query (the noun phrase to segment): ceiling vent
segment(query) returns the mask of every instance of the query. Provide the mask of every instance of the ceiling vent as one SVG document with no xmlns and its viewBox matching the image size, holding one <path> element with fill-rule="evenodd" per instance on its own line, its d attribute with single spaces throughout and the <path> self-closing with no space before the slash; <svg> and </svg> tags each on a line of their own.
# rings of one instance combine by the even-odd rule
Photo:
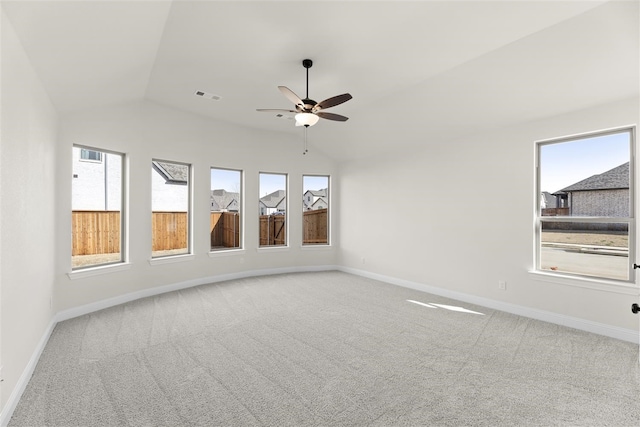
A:
<svg viewBox="0 0 640 427">
<path fill-rule="evenodd" d="M 203 91 L 197 90 L 194 94 L 197 96 L 213 100 L 217 101 L 221 99 L 222 98 L 218 95 L 212 94 L 213 93 L 208 93 Z"/>
</svg>

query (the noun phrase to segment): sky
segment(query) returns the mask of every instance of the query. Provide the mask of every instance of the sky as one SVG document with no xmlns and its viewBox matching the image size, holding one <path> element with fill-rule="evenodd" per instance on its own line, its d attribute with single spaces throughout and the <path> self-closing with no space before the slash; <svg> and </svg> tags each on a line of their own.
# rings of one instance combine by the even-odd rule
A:
<svg viewBox="0 0 640 427">
<path fill-rule="evenodd" d="M 215 169 L 211 168 L 211 190 L 219 189 L 223 189 L 229 192 L 239 192 L 241 188 L 241 172 L 236 170 L 219 169 Z"/>
<path fill-rule="evenodd" d="M 596 174 L 600 174 L 629 161 L 630 157 L 630 134 L 626 132 L 619 133 L 559 143 L 544 145 L 540 147 L 540 187 L 541 191 L 555 192 Z"/>
</svg>

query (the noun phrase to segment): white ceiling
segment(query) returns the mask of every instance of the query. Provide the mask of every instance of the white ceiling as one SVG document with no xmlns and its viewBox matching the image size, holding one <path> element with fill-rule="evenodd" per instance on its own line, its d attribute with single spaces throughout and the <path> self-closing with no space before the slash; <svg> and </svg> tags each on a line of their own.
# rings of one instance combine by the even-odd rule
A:
<svg viewBox="0 0 640 427">
<path fill-rule="evenodd" d="M 307 57 L 315 62 L 309 73 L 309 96 L 317 101 L 349 91 L 354 99 L 329 111 L 351 117 L 344 123 L 322 120 L 308 132 L 312 144 L 338 161 L 435 140 L 449 140 L 474 132 L 571 111 L 639 94 L 639 1 L 385 1 L 169 1 L 22 1 L 2 1 L 2 5 L 60 114 L 145 99 L 212 118 L 262 129 L 303 135 L 293 121 L 254 111 L 258 108 L 291 108 L 291 104 L 276 88 L 284 84 L 303 98 L 305 94 L 305 71 L 300 62 Z M 213 101 L 194 96 L 196 89 L 222 96 L 220 101 Z"/>
</svg>

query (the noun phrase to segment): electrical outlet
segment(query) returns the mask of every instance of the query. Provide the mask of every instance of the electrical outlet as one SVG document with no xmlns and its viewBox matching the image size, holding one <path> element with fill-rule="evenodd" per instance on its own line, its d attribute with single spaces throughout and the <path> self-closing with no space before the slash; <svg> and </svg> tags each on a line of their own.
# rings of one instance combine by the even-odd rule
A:
<svg viewBox="0 0 640 427">
<path fill-rule="evenodd" d="M 498 288 L 501 290 L 506 290 L 506 281 L 499 281 L 498 284 Z"/>
</svg>

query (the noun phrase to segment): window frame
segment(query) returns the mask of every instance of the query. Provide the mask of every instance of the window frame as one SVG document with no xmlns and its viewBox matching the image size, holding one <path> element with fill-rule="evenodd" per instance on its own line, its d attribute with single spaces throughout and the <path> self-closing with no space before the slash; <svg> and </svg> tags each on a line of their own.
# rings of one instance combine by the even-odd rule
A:
<svg viewBox="0 0 640 427">
<path fill-rule="evenodd" d="M 272 250 L 289 248 L 290 244 L 290 228 L 289 230 L 290 222 L 288 218 L 290 211 L 289 173 L 284 172 L 275 172 L 259 171 L 258 174 L 258 228 L 258 250 Z M 260 216 L 263 216 L 260 210 L 260 199 L 265 196 L 260 196 L 262 191 L 261 184 L 261 176 L 264 175 L 279 175 L 284 176 L 285 180 L 284 184 L 285 188 L 285 212 L 284 210 L 285 222 L 284 228 L 285 232 L 285 240 L 283 245 L 260 245 Z M 276 215 L 281 211 L 276 211 Z M 270 216 L 274 214 L 269 214 Z"/>
<path fill-rule="evenodd" d="M 153 178 L 154 162 L 160 162 L 178 165 L 187 166 L 188 168 L 187 178 L 188 180 L 186 184 L 187 190 L 187 210 L 186 214 L 187 222 L 187 237 L 186 252 L 182 253 L 161 255 L 154 255 L 153 246 L 153 225 L 151 231 L 151 256 L 150 260 L 151 264 L 155 264 L 162 263 L 163 259 L 166 262 L 173 262 L 180 259 L 190 259 L 194 256 L 193 249 L 193 186 L 194 168 L 192 163 L 173 160 L 167 160 L 153 157 L 151 160 L 151 176 Z M 151 198 L 150 208 L 151 218 L 153 224 L 153 181 L 151 181 L 151 190 L 150 194 Z M 176 183 L 176 185 L 185 185 L 181 184 Z"/>
<path fill-rule="evenodd" d="M 627 286 L 636 284 L 635 271 L 633 267 L 636 251 L 636 186 L 635 175 L 636 125 L 629 125 L 619 127 L 600 130 L 535 141 L 535 185 L 534 230 L 534 268 L 532 272 L 550 277 L 563 278 Z M 628 133 L 629 137 L 629 210 L 628 217 L 578 216 L 542 216 L 542 194 L 540 169 L 541 153 L 542 147 L 550 145 L 624 133 Z M 627 280 L 602 276 L 597 276 L 572 272 L 547 270 L 541 268 L 541 250 L 542 226 L 545 222 L 602 224 L 607 223 L 626 223 L 628 228 L 628 253 Z"/>
<path fill-rule="evenodd" d="M 218 170 L 234 172 L 239 172 L 239 198 L 238 202 L 240 205 L 238 211 L 239 217 L 239 238 L 237 247 L 226 247 L 218 249 L 213 249 L 210 244 L 209 253 L 210 255 L 231 252 L 244 251 L 244 223 L 245 219 L 244 210 L 244 182 L 245 178 L 243 169 L 238 169 L 210 166 L 210 177 L 211 177 L 211 173 L 214 169 Z M 211 178 L 210 179 L 210 189 L 211 187 Z M 210 200 L 209 202 L 209 208 L 210 206 Z"/>
<path fill-rule="evenodd" d="M 129 236 L 127 224 L 127 212 L 128 182 L 127 171 L 128 157 L 126 153 L 79 144 L 73 144 L 71 149 L 76 148 L 80 149 L 80 154 L 78 160 L 79 162 L 99 163 L 104 165 L 106 173 L 105 155 L 112 154 L 110 155 L 120 156 L 121 161 L 120 168 L 120 199 L 119 222 L 120 231 L 119 236 L 119 247 L 120 259 L 116 261 L 105 262 L 96 264 L 74 267 L 72 261 L 71 271 L 69 277 L 91 274 L 91 271 L 101 271 L 106 268 L 113 269 L 128 263 L 128 240 Z M 81 159 L 83 150 L 97 152 L 101 153 L 100 160 Z M 78 175 L 73 173 L 73 163 L 72 165 L 72 182 Z M 71 213 L 73 213 L 73 196 L 72 199 Z"/>
<path fill-rule="evenodd" d="M 89 162 L 102 163 L 103 159 L 102 155 L 104 151 L 78 145 L 74 145 L 75 147 L 79 147 L 80 149 L 80 155 L 79 159 L 80 161 Z M 99 153 L 101 158 L 97 159 L 93 159 L 89 157 L 85 158 L 82 153 L 90 153 L 92 152 Z"/>
<path fill-rule="evenodd" d="M 302 239 L 301 243 L 302 247 L 306 248 L 313 247 L 320 247 L 331 246 L 331 208 L 332 204 L 331 199 L 331 176 L 327 174 L 302 174 L 302 192 L 303 190 L 302 198 L 304 201 L 304 195 L 306 194 L 305 187 L 305 177 L 318 178 L 326 178 L 327 186 L 326 188 L 327 192 L 327 222 L 326 226 L 327 232 L 326 239 L 326 243 L 304 243 L 304 208 L 302 214 Z"/>
</svg>

